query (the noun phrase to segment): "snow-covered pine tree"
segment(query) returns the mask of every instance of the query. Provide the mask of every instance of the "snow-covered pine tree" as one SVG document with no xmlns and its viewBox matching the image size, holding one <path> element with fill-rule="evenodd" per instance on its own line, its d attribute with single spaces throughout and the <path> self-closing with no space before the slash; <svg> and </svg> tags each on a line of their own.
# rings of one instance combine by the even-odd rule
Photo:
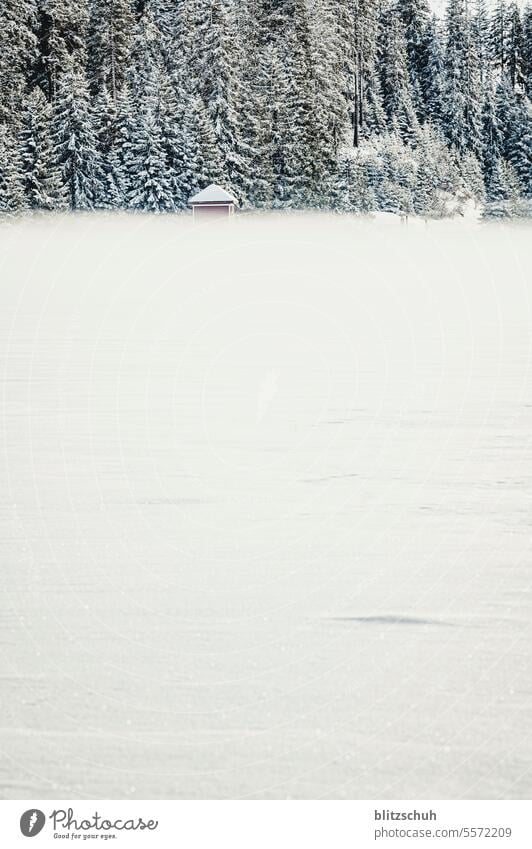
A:
<svg viewBox="0 0 532 849">
<path fill-rule="evenodd" d="M 210 8 L 211 17 L 207 41 L 203 47 L 204 54 L 201 71 L 200 92 L 213 128 L 220 157 L 224 165 L 224 184 L 245 204 L 252 187 L 253 176 L 251 170 L 253 151 L 248 139 L 244 136 L 241 116 L 246 104 L 246 93 L 240 76 L 241 66 L 240 46 L 232 3 L 227 0 L 212 0 Z"/>
<path fill-rule="evenodd" d="M 383 178 L 378 188 L 377 197 L 379 208 L 383 211 L 400 215 L 405 218 L 414 213 L 413 190 L 415 183 L 415 161 L 412 157 L 412 152 L 409 147 L 407 153 L 403 142 L 397 133 L 391 133 L 380 142 L 379 147 L 383 165 Z"/>
<path fill-rule="evenodd" d="M 293 18 L 283 41 L 284 55 L 280 57 L 285 71 L 285 87 L 284 98 L 286 109 L 287 128 L 284 139 L 285 149 L 283 156 L 286 168 L 284 178 L 289 195 L 289 206 L 319 206 L 324 186 L 335 166 L 336 150 L 339 140 L 327 125 L 327 114 L 321 96 L 327 84 L 319 78 L 320 68 L 316 66 L 316 58 L 312 21 L 305 0 L 295 0 Z"/>
<path fill-rule="evenodd" d="M 528 97 L 532 102 L 532 5 L 527 4 L 523 14 L 523 46 L 524 68 L 524 88 Z"/>
<path fill-rule="evenodd" d="M 132 209 L 155 212 L 170 212 L 175 210 L 176 183 L 173 169 L 175 148 L 180 128 L 174 120 L 168 121 L 174 104 L 171 100 L 173 93 L 171 83 L 167 77 L 162 48 L 162 38 L 155 21 L 151 4 L 146 4 L 135 30 L 131 53 L 132 61 L 127 80 L 129 91 L 135 93 L 131 104 L 134 120 L 121 151 L 128 206 Z"/>
<path fill-rule="evenodd" d="M 507 72 L 511 85 L 514 90 L 523 91 L 525 82 L 525 55 L 524 30 L 519 7 L 515 0 L 508 6 L 507 23 Z"/>
<path fill-rule="evenodd" d="M 13 132 L 5 123 L 0 123 L 0 218 L 11 217 L 22 211 L 25 207 L 25 199 L 20 174 L 20 167 L 16 142 Z"/>
<path fill-rule="evenodd" d="M 258 0 L 256 6 L 258 30 L 258 37 L 259 41 L 262 45 L 277 42 L 284 37 L 284 35 L 289 27 L 294 15 L 296 0 Z"/>
<path fill-rule="evenodd" d="M 476 54 L 479 68 L 480 83 L 483 89 L 487 73 L 490 69 L 491 63 L 490 28 L 490 20 L 488 11 L 487 0 L 475 0 L 472 10 L 471 19 L 471 37 L 473 48 Z"/>
<path fill-rule="evenodd" d="M 37 86 L 26 98 L 22 112 L 21 125 L 19 136 L 20 158 L 20 176 L 27 207 L 32 210 L 52 210 L 63 209 L 66 204 L 65 190 L 52 137 L 51 107 L 41 89 Z"/>
<path fill-rule="evenodd" d="M 39 0 L 39 22 L 38 27 L 39 57 L 34 76 L 34 82 L 41 86 L 50 102 L 55 100 L 62 74 L 70 72 L 71 65 L 86 68 L 88 23 L 89 19 L 88 0 Z"/>
<path fill-rule="evenodd" d="M 124 205 L 126 195 L 124 174 L 120 154 L 121 149 L 120 142 L 120 92 L 116 91 L 114 98 L 108 90 L 104 82 L 94 102 L 94 127 L 96 135 L 100 165 L 100 179 L 98 183 L 100 192 L 94 203 L 99 207 L 108 209 L 119 208 Z"/>
<path fill-rule="evenodd" d="M 293 17 L 288 24 L 282 38 L 278 39 L 274 56 L 275 60 L 276 88 L 274 96 L 273 132 L 274 136 L 272 140 L 275 180 L 275 206 L 297 207 L 310 205 L 313 194 L 315 166 L 314 162 L 313 115 L 313 81 L 311 67 L 311 45 L 306 11 L 300 3 L 297 20 Z"/>
<path fill-rule="evenodd" d="M 131 95 L 129 83 L 127 78 L 117 96 L 116 101 L 109 102 L 107 117 L 108 125 L 104 131 L 105 139 L 103 143 L 102 168 L 104 184 L 108 184 L 104 194 L 110 203 L 112 198 L 120 198 L 120 207 L 127 207 L 131 190 L 134 185 L 136 177 L 129 169 L 129 156 L 130 146 L 136 135 L 138 124 L 138 107 Z M 108 151 L 105 156 L 106 146 Z"/>
<path fill-rule="evenodd" d="M 271 156 L 271 95 L 275 82 L 272 77 L 271 52 L 274 48 L 272 43 L 262 43 L 260 39 L 260 29 L 257 23 L 260 19 L 261 4 L 259 0 L 240 0 L 235 9 L 234 19 L 237 33 L 237 72 L 240 86 L 239 109 L 241 124 L 241 134 L 247 146 L 249 163 L 248 168 L 250 179 L 246 193 L 251 206 L 270 206 L 273 196 L 273 176 Z"/>
<path fill-rule="evenodd" d="M 371 0 L 358 0 L 357 17 L 358 22 L 356 27 L 359 61 L 358 77 L 359 81 L 359 93 L 357 97 L 359 104 L 360 137 L 367 140 L 373 132 L 378 135 L 386 132 L 386 113 L 384 108 L 380 74 L 378 68 L 380 39 L 382 35 L 382 23 L 378 6 Z"/>
<path fill-rule="evenodd" d="M 197 178 L 197 187 L 202 188 L 211 183 L 224 184 L 224 164 L 217 143 L 215 133 L 203 102 L 198 95 L 194 95 L 191 100 L 190 108 L 187 112 L 187 122 L 193 139 L 197 139 L 199 156 Z"/>
<path fill-rule="evenodd" d="M 136 23 L 132 37 L 129 67 L 126 77 L 131 96 L 135 103 L 140 104 L 147 97 L 158 98 L 156 77 L 164 72 L 164 63 L 162 37 L 155 20 L 150 3 L 147 3 L 143 13 Z"/>
<path fill-rule="evenodd" d="M 191 196 L 200 189 L 215 181 L 206 170 L 202 154 L 200 124 L 205 118 L 203 104 L 199 97 L 190 95 L 185 98 L 179 98 L 176 102 L 176 111 L 174 115 L 175 125 L 173 129 L 173 135 L 167 140 L 168 152 L 172 165 L 171 170 L 174 205 L 176 209 L 185 209 Z"/>
<path fill-rule="evenodd" d="M 175 95 L 177 113 L 175 117 L 181 136 L 181 149 L 174 148 L 174 162 L 175 176 L 180 186 L 176 194 L 187 199 L 193 194 L 213 182 L 224 183 L 221 158 L 216 145 L 216 139 L 203 97 L 204 91 L 203 70 L 206 59 L 204 48 L 209 30 L 210 15 L 208 6 L 198 0 L 180 0 L 174 7 L 175 14 L 170 25 L 167 18 L 167 39 L 172 39 L 173 46 L 172 51 L 173 57 L 170 63 L 170 72 Z"/>
<path fill-rule="evenodd" d="M 413 207 L 416 215 L 427 218 L 434 214 L 436 203 L 436 192 L 433 180 L 433 170 L 427 156 L 421 152 L 417 159 L 417 167 L 415 184 L 413 192 Z"/>
<path fill-rule="evenodd" d="M 162 28 L 166 28 L 165 44 L 172 42 L 172 57 L 167 62 L 174 92 L 174 107 L 177 113 L 173 117 L 176 135 L 173 146 L 173 179 L 176 204 L 179 208 L 193 194 L 213 182 L 224 183 L 221 159 L 216 144 L 216 139 L 203 97 L 205 93 L 203 71 L 206 60 L 204 50 L 209 31 L 210 13 L 208 5 L 202 0 L 181 0 L 171 5 L 174 13 L 170 19 L 168 8 L 165 14 L 159 7 L 158 18 L 165 17 Z M 168 0 L 161 0 L 163 8 L 169 6 Z M 172 120 L 171 109 L 167 116 Z"/>
<path fill-rule="evenodd" d="M 190 131 L 190 125 L 187 121 L 187 112 L 190 108 L 190 99 L 183 96 L 183 90 L 176 91 L 175 81 L 159 69 L 159 82 L 157 83 L 158 105 L 155 113 L 157 122 L 160 128 L 162 145 L 165 152 L 167 177 L 172 188 L 173 208 L 177 210 L 186 208 L 192 192 L 194 170 L 198 168 L 198 143 Z"/>
<path fill-rule="evenodd" d="M 174 56 L 174 49 L 182 47 L 182 28 L 183 16 L 186 0 L 147 0 L 145 6 L 144 13 L 148 10 L 153 17 L 158 30 L 161 35 L 161 48 L 167 63 L 167 67 L 173 70 L 174 64 L 174 59 L 180 58 Z"/>
<path fill-rule="evenodd" d="M 487 200 L 484 211 L 483 217 L 489 219 L 500 219 L 512 217 L 519 209 L 519 196 L 518 181 L 512 166 L 500 157 L 495 162 L 487 187 Z"/>
<path fill-rule="evenodd" d="M 508 13 L 507 0 L 494 0 L 490 29 L 490 34 L 491 52 L 497 72 L 501 75 L 505 73 L 508 59 Z"/>
<path fill-rule="evenodd" d="M 371 68 L 367 70 L 365 77 L 365 84 L 363 90 L 364 103 L 363 112 L 363 116 L 364 122 L 360 129 L 366 141 L 373 136 L 378 136 L 385 133 L 387 129 L 387 120 L 386 113 L 384 109 L 381 85 L 381 80 L 376 61 Z"/>
<path fill-rule="evenodd" d="M 354 52 L 355 62 L 354 67 L 355 75 L 351 86 L 353 99 L 352 120 L 355 148 L 373 132 L 384 132 L 385 115 L 378 67 L 379 40 L 382 34 L 382 24 L 379 7 L 373 0 L 354 0 L 351 4 L 351 13 L 354 18 Z"/>
<path fill-rule="evenodd" d="M 240 135 L 245 162 L 243 194 L 249 204 L 253 206 L 259 204 L 271 193 L 271 172 L 268 167 L 269 160 L 267 131 L 268 127 L 268 109 L 264 96 L 262 60 L 263 49 L 259 42 L 255 14 L 257 5 L 255 0 L 239 0 L 233 7 L 232 24 L 234 35 L 235 69 L 237 84 L 236 95 L 237 109 L 240 120 Z"/>
<path fill-rule="evenodd" d="M 345 212 L 349 213 L 357 211 L 357 201 L 358 203 L 356 180 L 355 174 L 356 170 L 355 153 L 353 147 L 342 150 L 338 158 L 337 170 L 331 181 L 329 193 L 329 204 L 332 209 L 338 212 Z"/>
<path fill-rule="evenodd" d="M 427 0 L 397 0 L 397 8 L 403 23 L 406 43 L 407 61 L 414 104 L 418 118 L 422 121 L 427 117 L 426 113 L 428 70 L 429 56 L 428 27 L 430 16 L 430 8 Z"/>
<path fill-rule="evenodd" d="M 353 131 L 355 147 L 359 140 L 358 135 L 359 128 L 355 112 L 358 57 L 356 39 L 356 0 L 339 0 L 331 6 L 331 14 L 332 18 L 330 35 L 331 47 L 335 61 L 341 89 L 341 101 L 346 111 L 346 117 L 350 120 Z"/>
<path fill-rule="evenodd" d="M 467 45 L 466 65 L 465 69 L 466 75 L 466 107 L 465 114 L 468 143 L 467 149 L 478 157 L 482 155 L 482 100 L 483 96 L 481 79 L 482 75 L 479 56 L 475 44 L 471 21 L 466 7 Z"/>
<path fill-rule="evenodd" d="M 483 144 L 482 153 L 483 170 L 485 181 L 489 182 L 494 171 L 497 163 L 503 152 L 503 134 L 500 124 L 496 102 L 495 87 L 493 82 L 491 70 L 488 66 L 483 90 L 482 139 Z"/>
<path fill-rule="evenodd" d="M 377 63 L 378 41 L 380 26 L 378 5 L 368 0 L 329 0 L 314 8 L 318 13 L 313 25 L 314 40 L 322 40 L 322 32 L 328 42 L 334 69 L 331 73 L 337 94 L 332 93 L 332 105 L 338 104 L 338 116 L 343 111 L 347 112 L 351 126 L 352 144 L 357 147 L 374 132 L 383 132 L 385 122 Z M 319 12 L 325 7 L 328 13 Z"/>
<path fill-rule="evenodd" d="M 465 0 L 449 0 L 446 13 L 445 26 L 445 83 L 443 105 L 443 119 L 442 123 L 449 143 L 462 152 L 468 149 L 467 104 L 468 99 L 466 78 L 468 49 L 466 5 Z"/>
<path fill-rule="evenodd" d="M 447 148 L 443 140 L 440 130 L 434 127 L 429 123 L 425 123 L 419 135 L 418 147 L 416 153 L 417 170 L 415 179 L 414 196 L 414 206 L 417 214 L 434 217 L 443 215 L 445 207 L 445 194 L 450 192 L 453 181 L 457 176 L 452 172 L 453 168 L 447 157 Z"/>
<path fill-rule="evenodd" d="M 65 66 L 59 79 L 52 114 L 52 137 L 67 194 L 69 206 L 73 210 L 85 210 L 94 208 L 102 194 L 100 162 L 87 81 L 83 68 L 74 54 L 65 60 Z"/>
<path fill-rule="evenodd" d="M 464 189 L 469 196 L 477 203 L 482 203 L 485 199 L 485 185 L 483 176 L 482 165 L 476 156 L 471 152 L 467 152 L 463 157 L 461 161 L 461 173 Z"/>
<path fill-rule="evenodd" d="M 347 104 L 344 99 L 345 87 L 342 58 L 338 51 L 340 47 L 335 22 L 335 3 L 331 4 L 330 0 L 314 0 L 309 19 L 309 26 L 311 37 L 311 58 L 312 70 L 315 81 L 315 103 L 317 128 L 320 135 L 318 145 L 324 161 L 322 166 L 326 169 L 334 169 L 339 148 L 344 143 L 347 119 Z"/>
<path fill-rule="evenodd" d="M 496 94 L 496 113 L 502 139 L 502 154 L 508 163 L 512 166 L 520 187 L 520 192 L 532 198 L 532 117 L 529 103 L 525 96 L 517 93 L 513 90 L 508 76 L 504 75 L 498 82 Z"/>
<path fill-rule="evenodd" d="M 435 127 L 427 122 L 420 131 L 418 142 L 418 147 L 415 152 L 416 159 L 424 158 L 426 165 L 430 166 L 432 182 L 435 190 L 435 206 L 432 214 L 443 215 L 445 211 L 445 196 L 452 195 L 458 191 L 461 185 L 460 168 L 460 160 L 455 151 L 450 150 L 439 128 Z"/>
<path fill-rule="evenodd" d="M 102 93 L 104 86 L 113 101 L 117 100 L 118 94 L 124 83 L 127 73 L 131 50 L 131 44 L 134 25 L 134 0 L 91 0 L 88 42 L 89 48 L 89 59 L 88 64 L 91 89 L 94 95 Z"/>
<path fill-rule="evenodd" d="M 426 35 L 428 56 L 427 63 L 426 78 L 424 83 L 425 99 L 425 117 L 435 126 L 441 128 L 444 111 L 445 71 L 444 54 L 438 18 L 434 14 L 428 22 Z"/>
<path fill-rule="evenodd" d="M 14 130 L 20 116 L 22 104 L 37 57 L 37 40 L 36 36 L 37 20 L 37 0 L 2 0 L 0 7 L 0 122 L 7 122 Z"/>
<path fill-rule="evenodd" d="M 449 0 L 446 17 L 445 75 L 443 127 L 450 145 L 456 148 L 459 153 L 471 150 L 479 155 L 481 151 L 481 120 L 482 102 L 479 96 L 480 88 L 480 72 L 468 10 L 467 0 Z"/>
<path fill-rule="evenodd" d="M 340 212 L 367 214 L 376 209 L 377 204 L 374 191 L 369 185 L 367 172 L 364 166 L 364 161 L 360 152 L 350 145 L 343 147 L 339 154 L 337 171 L 331 183 L 329 204 L 333 210 Z"/>
<path fill-rule="evenodd" d="M 382 57 L 382 90 L 384 107 L 391 125 L 396 128 L 404 141 L 413 142 L 419 130 L 418 121 L 414 107 L 408 67 L 406 43 L 403 24 L 398 12 L 395 7 L 391 7 L 385 12 L 386 20 Z"/>
<path fill-rule="evenodd" d="M 370 141 L 360 150 L 359 155 L 360 166 L 362 170 L 365 184 L 371 201 L 371 210 L 376 210 L 380 208 L 380 199 L 382 196 L 382 185 L 386 178 L 383 160 L 379 148 L 381 147 L 383 136 L 376 137 L 374 141 Z"/>
<path fill-rule="evenodd" d="M 287 189 L 283 182 L 287 168 L 285 158 L 289 141 L 289 127 L 290 121 L 287 103 L 287 94 L 289 87 L 289 77 L 281 57 L 279 46 L 272 41 L 263 45 L 259 53 L 261 60 L 258 75 L 259 96 L 263 104 L 263 117 L 258 144 L 263 153 L 260 168 L 262 190 L 259 195 L 259 205 L 264 206 L 283 207 Z"/>
<path fill-rule="evenodd" d="M 173 187 L 167 173 L 166 155 L 160 127 L 152 111 L 148 109 L 138 113 L 135 136 L 128 144 L 126 153 L 128 172 L 130 179 L 128 206 L 133 210 L 157 213 L 172 212 L 175 208 Z"/>
</svg>

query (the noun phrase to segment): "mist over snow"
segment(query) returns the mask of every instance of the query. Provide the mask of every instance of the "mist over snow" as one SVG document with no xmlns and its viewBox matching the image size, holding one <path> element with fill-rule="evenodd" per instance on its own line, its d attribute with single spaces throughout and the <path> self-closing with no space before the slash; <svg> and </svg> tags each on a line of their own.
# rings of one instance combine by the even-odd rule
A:
<svg viewBox="0 0 532 849">
<path fill-rule="evenodd" d="M 231 226 L 193 228 L 190 218 L 89 215 L 28 220 L 0 229 L 1 526 L 2 562 L 0 787 L 3 798 L 528 798 L 532 731 L 527 671 L 531 653 L 530 486 L 532 416 L 530 261 L 530 229 L 522 225 L 447 222 L 401 224 L 395 216 L 368 219 L 313 215 L 243 216 Z"/>
</svg>

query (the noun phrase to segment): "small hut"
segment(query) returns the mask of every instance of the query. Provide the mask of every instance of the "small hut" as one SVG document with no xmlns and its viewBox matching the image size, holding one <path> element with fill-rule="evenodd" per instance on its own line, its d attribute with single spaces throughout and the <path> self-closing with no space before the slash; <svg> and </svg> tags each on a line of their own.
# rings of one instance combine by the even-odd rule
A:
<svg viewBox="0 0 532 849">
<path fill-rule="evenodd" d="M 207 218 L 211 217 L 226 218 L 233 216 L 238 203 L 234 197 L 221 187 L 215 184 L 212 184 L 189 199 L 189 205 L 192 207 L 194 218 Z"/>
</svg>

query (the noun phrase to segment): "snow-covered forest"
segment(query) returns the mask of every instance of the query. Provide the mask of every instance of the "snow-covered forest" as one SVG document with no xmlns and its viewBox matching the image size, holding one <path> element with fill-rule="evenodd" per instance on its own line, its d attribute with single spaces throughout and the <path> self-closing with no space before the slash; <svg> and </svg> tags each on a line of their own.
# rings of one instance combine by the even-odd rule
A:
<svg viewBox="0 0 532 849">
<path fill-rule="evenodd" d="M 9 216 L 36 210 L 126 209 L 156 212 L 182 211 L 193 192 L 214 180 L 234 192 L 245 208 L 314 208 L 355 212 L 384 211 L 437 217 L 461 209 L 470 198 L 483 205 L 484 215 L 499 217 L 529 214 L 532 195 L 532 9 L 506 0 L 447 0 L 444 16 L 434 16 L 425 0 L 2 0 L 0 16 L 0 213 Z"/>
</svg>

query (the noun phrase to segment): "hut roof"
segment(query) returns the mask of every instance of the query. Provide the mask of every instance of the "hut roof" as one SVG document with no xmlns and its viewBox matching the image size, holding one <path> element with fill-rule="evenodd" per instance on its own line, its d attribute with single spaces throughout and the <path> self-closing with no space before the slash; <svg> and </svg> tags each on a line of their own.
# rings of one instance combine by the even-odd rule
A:
<svg viewBox="0 0 532 849">
<path fill-rule="evenodd" d="M 198 204 L 218 203 L 227 204 L 231 203 L 238 204 L 237 199 L 221 187 L 215 184 L 212 184 L 189 199 L 189 204 L 193 205 Z"/>
</svg>

